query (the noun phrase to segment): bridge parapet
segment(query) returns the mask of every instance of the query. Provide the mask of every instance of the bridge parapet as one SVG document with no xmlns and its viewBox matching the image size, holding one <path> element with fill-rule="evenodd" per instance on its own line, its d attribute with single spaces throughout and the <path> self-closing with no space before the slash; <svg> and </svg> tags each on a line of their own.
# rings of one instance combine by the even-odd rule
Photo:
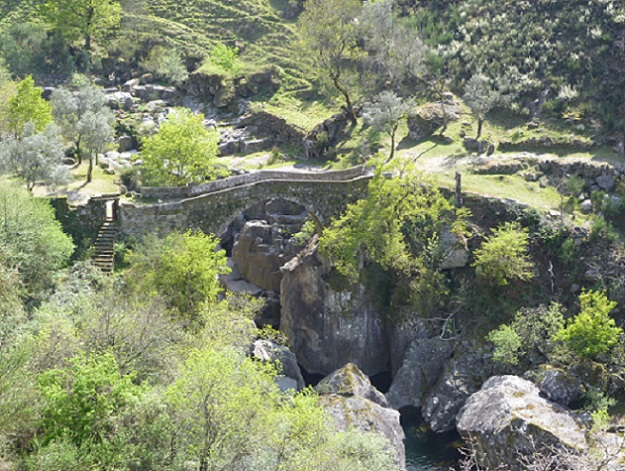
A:
<svg viewBox="0 0 625 471">
<path fill-rule="evenodd" d="M 309 180 L 342 181 L 348 180 L 367 174 L 366 166 L 360 165 L 343 170 L 325 171 L 301 171 L 261 170 L 195 185 L 176 187 L 142 187 L 141 192 L 142 197 L 160 199 L 180 199 L 189 198 L 226 189 L 263 181 L 284 180 Z"/>
<path fill-rule="evenodd" d="M 121 231 L 124 235 L 142 236 L 150 232 L 165 234 L 177 230 L 191 229 L 219 235 L 223 234 L 231 222 L 242 212 L 257 203 L 276 198 L 281 198 L 301 204 L 323 224 L 328 224 L 331 218 L 342 213 L 348 205 L 365 196 L 371 175 L 360 170 L 360 175 L 353 177 L 354 169 L 349 169 L 350 173 L 345 171 L 337 172 L 317 172 L 313 174 L 289 173 L 287 179 L 282 171 L 277 179 L 269 179 L 267 175 L 257 180 L 223 188 L 205 192 L 197 196 L 166 203 L 146 205 L 123 204 L 120 209 Z"/>
</svg>

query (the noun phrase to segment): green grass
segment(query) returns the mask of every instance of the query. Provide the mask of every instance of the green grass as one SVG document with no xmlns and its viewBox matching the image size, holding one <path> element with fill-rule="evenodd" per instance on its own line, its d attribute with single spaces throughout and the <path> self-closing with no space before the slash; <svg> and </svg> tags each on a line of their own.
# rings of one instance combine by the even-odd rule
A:
<svg viewBox="0 0 625 471">
<path fill-rule="evenodd" d="M 87 172 L 88 168 L 88 162 L 83 161 L 82 165 L 71 168 L 71 181 L 66 185 L 58 187 L 54 189 L 55 193 L 65 194 L 75 192 L 79 192 L 86 195 L 93 196 L 115 193 L 119 193 L 119 187 L 116 181 L 120 177 L 117 175 L 110 175 L 98 166 L 94 165 L 92 177 L 92 182 L 86 183 Z M 43 196 L 50 193 L 53 189 L 46 187 L 36 186 L 33 194 L 39 196 Z"/>
</svg>

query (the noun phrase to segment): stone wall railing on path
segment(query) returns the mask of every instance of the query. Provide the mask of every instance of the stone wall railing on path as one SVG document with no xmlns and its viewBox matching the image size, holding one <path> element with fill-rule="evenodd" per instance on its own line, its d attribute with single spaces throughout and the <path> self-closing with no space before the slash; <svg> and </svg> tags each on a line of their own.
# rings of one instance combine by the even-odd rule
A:
<svg viewBox="0 0 625 471">
<path fill-rule="evenodd" d="M 339 215 L 348 205 L 363 197 L 366 193 L 371 175 L 362 166 L 342 171 L 324 172 L 257 172 L 208 183 L 202 186 L 202 192 L 195 186 L 198 195 L 173 201 L 148 205 L 122 204 L 120 208 L 121 233 L 125 236 L 142 236 L 153 231 L 163 235 L 173 231 L 191 229 L 221 235 L 232 221 L 243 211 L 260 202 L 275 198 L 282 198 L 302 205 L 322 223 L 327 224 L 331 217 Z"/>
<path fill-rule="evenodd" d="M 334 181 L 346 181 L 364 175 L 366 171 L 366 167 L 362 165 L 343 170 L 327 171 L 295 171 L 261 170 L 195 185 L 180 187 L 142 187 L 140 192 L 142 197 L 147 198 L 167 200 L 188 198 L 262 181 L 279 180 L 292 180 L 309 181 L 313 180 Z"/>
</svg>

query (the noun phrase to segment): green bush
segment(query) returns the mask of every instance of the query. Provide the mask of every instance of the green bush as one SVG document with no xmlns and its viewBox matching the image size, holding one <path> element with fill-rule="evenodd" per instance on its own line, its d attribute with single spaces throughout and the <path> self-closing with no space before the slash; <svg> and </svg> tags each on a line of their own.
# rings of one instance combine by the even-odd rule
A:
<svg viewBox="0 0 625 471">
<path fill-rule="evenodd" d="M 505 223 L 492 231 L 493 235 L 487 238 L 480 249 L 475 250 L 475 261 L 473 265 L 476 269 L 477 274 L 491 283 L 500 286 L 506 286 L 510 280 L 515 279 L 526 281 L 533 278 L 533 264 L 526 252 L 529 243 L 527 231 L 515 223 Z"/>
<path fill-rule="evenodd" d="M 608 353 L 617 342 L 619 337 L 624 332 L 621 328 L 616 326 L 615 321 L 609 315 L 617 303 L 609 300 L 604 292 L 592 291 L 585 291 L 579 296 L 581 311 L 574 318 L 569 320 L 566 327 L 559 330 L 554 338 L 560 341 L 577 355 L 583 358 L 595 358 L 600 354 Z"/>
<path fill-rule="evenodd" d="M 183 82 L 188 77 L 188 73 L 180 54 L 174 48 L 162 46 L 155 46 L 149 53 L 146 59 L 140 63 L 141 67 L 152 74 L 156 77 L 170 82 L 176 84 Z"/>
</svg>

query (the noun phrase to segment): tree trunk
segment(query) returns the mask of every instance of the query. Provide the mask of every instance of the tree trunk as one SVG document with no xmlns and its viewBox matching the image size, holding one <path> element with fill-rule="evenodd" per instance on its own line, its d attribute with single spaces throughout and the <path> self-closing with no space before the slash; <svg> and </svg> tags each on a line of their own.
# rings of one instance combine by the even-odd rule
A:
<svg viewBox="0 0 625 471">
<path fill-rule="evenodd" d="M 478 119 L 478 127 L 476 139 L 479 139 L 481 136 L 483 124 L 484 119 Z"/>
<path fill-rule="evenodd" d="M 87 176 L 87 183 L 89 183 L 92 181 L 93 163 L 93 156 L 90 155 L 89 158 L 89 164 Z"/>
<path fill-rule="evenodd" d="M 394 155 L 395 147 L 395 139 L 396 129 L 395 129 L 390 133 L 391 141 L 391 147 L 390 154 L 386 162 L 388 163 L 389 162 L 393 159 Z"/>
<path fill-rule="evenodd" d="M 341 93 L 344 97 L 346 102 L 346 107 L 348 114 L 348 116 L 353 126 L 357 125 L 357 118 L 354 110 L 351 101 L 348 90 L 340 83 L 338 77 L 333 77 L 332 79 L 335 86 Z"/>
<path fill-rule="evenodd" d="M 80 147 L 80 140 L 79 138 L 76 142 L 76 154 L 78 158 L 78 165 L 82 164 L 82 157 Z"/>
</svg>

